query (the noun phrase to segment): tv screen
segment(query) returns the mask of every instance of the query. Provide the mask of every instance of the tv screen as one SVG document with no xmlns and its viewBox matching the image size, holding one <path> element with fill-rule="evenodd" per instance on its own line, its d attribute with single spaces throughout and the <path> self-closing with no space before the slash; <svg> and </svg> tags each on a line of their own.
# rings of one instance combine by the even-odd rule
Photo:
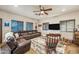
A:
<svg viewBox="0 0 79 59">
<path fill-rule="evenodd" d="M 60 30 L 60 24 L 49 24 L 49 30 Z"/>
</svg>

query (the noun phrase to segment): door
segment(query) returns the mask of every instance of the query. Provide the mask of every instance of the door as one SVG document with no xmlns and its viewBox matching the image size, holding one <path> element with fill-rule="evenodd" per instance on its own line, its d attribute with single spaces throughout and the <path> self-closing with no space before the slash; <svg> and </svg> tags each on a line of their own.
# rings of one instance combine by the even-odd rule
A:
<svg viewBox="0 0 79 59">
<path fill-rule="evenodd" d="M 0 17 L 0 43 L 2 43 L 2 19 Z"/>
</svg>

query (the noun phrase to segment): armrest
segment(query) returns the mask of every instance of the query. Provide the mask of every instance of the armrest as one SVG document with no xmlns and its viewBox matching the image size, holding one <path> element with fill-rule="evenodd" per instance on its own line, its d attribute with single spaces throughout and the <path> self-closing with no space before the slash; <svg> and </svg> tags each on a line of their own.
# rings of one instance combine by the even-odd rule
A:
<svg viewBox="0 0 79 59">
<path fill-rule="evenodd" d="M 28 40 L 27 41 L 19 44 L 17 48 L 12 52 L 15 54 L 21 54 L 27 52 L 30 48 L 31 42 L 32 41 Z"/>
<path fill-rule="evenodd" d="M 21 36 L 17 38 L 16 39 L 16 40 L 23 39 L 25 37 Z"/>
</svg>

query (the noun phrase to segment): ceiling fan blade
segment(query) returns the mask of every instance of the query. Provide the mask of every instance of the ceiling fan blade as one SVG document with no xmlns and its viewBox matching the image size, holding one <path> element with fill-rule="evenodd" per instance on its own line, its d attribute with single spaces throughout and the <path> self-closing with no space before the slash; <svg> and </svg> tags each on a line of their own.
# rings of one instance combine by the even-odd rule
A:
<svg viewBox="0 0 79 59">
<path fill-rule="evenodd" d="M 44 6 L 43 8 L 42 6 L 43 10 L 41 11 L 44 11 Z"/>
<path fill-rule="evenodd" d="M 36 13 L 35 15 L 42 15 L 40 13 L 38 14 Z"/>
<path fill-rule="evenodd" d="M 43 15 L 45 15 L 40 13 L 38 14 L 37 13 L 35 15 L 40 15 L 38 16 Z"/>
<path fill-rule="evenodd" d="M 53 9 L 51 8 L 47 9 L 44 9 L 44 11 L 51 11 Z"/>
<path fill-rule="evenodd" d="M 41 12 L 39 11 L 32 11 L 35 12 Z"/>
<path fill-rule="evenodd" d="M 43 6 L 39 5 L 40 11 L 42 11 L 42 7 Z"/>
<path fill-rule="evenodd" d="M 48 15 L 48 13 L 44 11 L 45 14 Z"/>
<path fill-rule="evenodd" d="M 41 5 L 39 5 L 39 6 L 41 10 Z"/>
</svg>

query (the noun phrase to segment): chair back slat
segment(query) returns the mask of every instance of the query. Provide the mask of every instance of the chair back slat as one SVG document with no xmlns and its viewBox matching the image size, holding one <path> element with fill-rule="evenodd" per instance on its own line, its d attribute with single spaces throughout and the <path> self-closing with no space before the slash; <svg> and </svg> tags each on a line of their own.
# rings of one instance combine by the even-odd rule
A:
<svg viewBox="0 0 79 59">
<path fill-rule="evenodd" d="M 59 34 L 47 34 L 46 46 L 47 45 L 49 47 L 56 47 L 57 44 L 60 39 L 61 41 L 61 35 Z"/>
</svg>

